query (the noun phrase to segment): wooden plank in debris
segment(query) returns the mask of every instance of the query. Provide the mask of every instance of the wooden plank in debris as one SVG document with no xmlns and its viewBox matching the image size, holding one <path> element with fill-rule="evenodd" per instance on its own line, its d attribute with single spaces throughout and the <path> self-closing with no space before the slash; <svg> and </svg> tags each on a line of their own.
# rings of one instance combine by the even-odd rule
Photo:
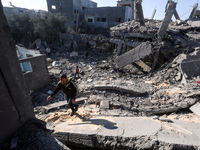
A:
<svg viewBox="0 0 200 150">
<path fill-rule="evenodd" d="M 137 60 L 139 61 L 134 62 L 144 70 L 142 71 L 149 72 L 151 71 L 151 67 L 150 67 L 145 63 L 141 60 Z"/>
<path fill-rule="evenodd" d="M 117 62 L 118 67 L 123 67 L 134 62 L 143 58 L 151 54 L 152 52 L 152 47 L 150 43 L 148 42 L 147 42 L 140 44 L 140 45 L 133 49 L 121 55 L 116 59 L 116 64 Z"/>
</svg>

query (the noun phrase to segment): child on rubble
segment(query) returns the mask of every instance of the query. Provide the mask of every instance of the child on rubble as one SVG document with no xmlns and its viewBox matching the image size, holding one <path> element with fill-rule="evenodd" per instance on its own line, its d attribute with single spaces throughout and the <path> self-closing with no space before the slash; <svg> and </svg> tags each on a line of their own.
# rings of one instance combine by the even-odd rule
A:
<svg viewBox="0 0 200 150">
<path fill-rule="evenodd" d="M 79 67 L 77 65 L 75 71 L 74 80 L 76 77 L 77 74 L 79 79 Z"/>
</svg>

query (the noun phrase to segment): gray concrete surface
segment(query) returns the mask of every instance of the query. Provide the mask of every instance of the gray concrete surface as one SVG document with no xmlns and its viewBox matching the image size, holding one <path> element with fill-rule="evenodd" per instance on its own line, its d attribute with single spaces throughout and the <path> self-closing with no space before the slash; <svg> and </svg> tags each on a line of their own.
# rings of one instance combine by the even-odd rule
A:
<svg viewBox="0 0 200 150">
<path fill-rule="evenodd" d="M 23 77 L 21 69 L 17 55 L 15 47 L 15 43 L 11 36 L 11 33 L 5 16 L 3 12 L 3 7 L 0 1 L 0 20 L 1 18 L 0 27 L 0 88 L 1 92 L 0 97 L 0 123 L 1 121 L 0 128 L 0 140 L 8 136 L 25 122 L 31 118 L 35 117 L 34 116 L 32 105 L 27 87 Z"/>
<path fill-rule="evenodd" d="M 26 62 L 30 62 L 30 63 L 32 67 L 32 72 L 28 72 L 23 74 L 24 78 L 29 90 L 38 90 L 38 89 L 46 86 L 50 84 L 50 77 L 47 69 L 46 56 L 47 55 L 39 55 L 41 56 L 37 56 L 23 59 L 20 60 L 20 63 Z"/>
<path fill-rule="evenodd" d="M 197 103 L 191 107 L 190 106 L 190 110 L 199 116 L 200 116 L 200 103 L 199 102 Z"/>
<path fill-rule="evenodd" d="M 187 149 L 189 145 L 189 147 L 197 148 L 198 146 L 200 149 L 200 130 L 198 130 L 200 127 L 200 123 L 191 122 L 176 120 L 171 120 L 174 122 L 162 122 L 158 120 L 154 120 L 150 118 L 142 117 L 107 117 L 100 116 L 92 118 L 82 121 L 78 121 L 74 123 L 70 123 L 66 122 L 59 124 L 54 127 L 55 132 L 53 133 L 55 137 L 62 141 L 76 143 L 75 141 L 79 144 L 90 146 L 95 148 L 99 148 L 103 146 L 107 149 L 117 148 L 140 149 L 150 149 L 156 146 L 162 147 L 164 149 L 172 149 L 178 146 L 183 149 Z M 72 142 L 71 139 L 77 139 Z M 82 139 L 78 141 L 77 138 Z"/>
<path fill-rule="evenodd" d="M 152 48 L 150 43 L 148 42 L 147 42 L 140 44 L 140 45 L 133 49 L 119 56 L 116 60 L 116 62 L 119 67 L 123 67 L 134 62 L 143 58 L 151 54 L 152 52 Z"/>
</svg>

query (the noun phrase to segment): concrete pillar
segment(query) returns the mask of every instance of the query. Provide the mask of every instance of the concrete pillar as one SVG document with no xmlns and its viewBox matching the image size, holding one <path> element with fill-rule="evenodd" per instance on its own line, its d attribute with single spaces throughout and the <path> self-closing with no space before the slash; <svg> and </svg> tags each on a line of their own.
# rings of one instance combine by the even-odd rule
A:
<svg viewBox="0 0 200 150">
<path fill-rule="evenodd" d="M 175 10 L 174 15 L 177 20 L 180 20 L 180 18 L 176 9 Z"/>
<path fill-rule="evenodd" d="M 137 13 L 136 4 L 136 0 L 134 0 L 134 20 L 137 20 Z"/>
<path fill-rule="evenodd" d="M 180 20 L 180 18 L 176 9 L 175 8 L 174 15 L 177 20 Z M 168 1 L 165 8 L 165 14 L 166 12 L 166 11 L 168 7 L 169 4 L 173 2 L 172 0 L 168 0 Z"/>
<path fill-rule="evenodd" d="M 142 5 L 140 1 L 135 3 L 137 4 L 136 5 L 137 15 L 139 19 L 140 24 L 141 26 L 145 26 L 145 24 L 143 12 Z"/>
<path fill-rule="evenodd" d="M 134 20 L 134 0 L 131 0 L 131 4 L 132 12 L 132 18 L 130 19 Z"/>
<path fill-rule="evenodd" d="M 172 17 L 175 11 L 176 7 L 176 3 L 174 2 L 169 2 L 169 4 L 166 10 L 165 17 L 161 25 L 160 29 L 159 29 L 157 34 L 158 36 L 158 41 L 162 41 L 163 38 L 170 23 Z"/>
<path fill-rule="evenodd" d="M 151 19 L 153 19 L 156 13 L 156 9 L 154 9 Z"/>
<path fill-rule="evenodd" d="M 198 7 L 198 3 L 196 3 L 193 7 L 189 17 L 189 19 L 193 19 L 195 16 L 196 11 Z"/>
<path fill-rule="evenodd" d="M 118 56 L 122 54 L 122 44 L 124 43 L 120 42 L 118 43 L 117 52 Z"/>
</svg>

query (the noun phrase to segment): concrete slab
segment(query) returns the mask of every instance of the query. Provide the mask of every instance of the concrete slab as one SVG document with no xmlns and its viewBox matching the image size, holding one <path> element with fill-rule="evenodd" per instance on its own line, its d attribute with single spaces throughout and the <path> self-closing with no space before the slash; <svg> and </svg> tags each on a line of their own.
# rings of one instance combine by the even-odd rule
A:
<svg viewBox="0 0 200 150">
<path fill-rule="evenodd" d="M 199 102 L 197 103 L 191 107 L 190 106 L 190 110 L 199 116 L 200 116 L 200 103 Z"/>
<path fill-rule="evenodd" d="M 123 67 L 134 62 L 143 58 L 151 54 L 152 52 L 152 48 L 150 43 L 148 42 L 147 42 L 140 44 L 140 45 L 133 49 L 119 56 L 116 60 L 116 62 L 119 67 Z"/>
<path fill-rule="evenodd" d="M 162 125 L 158 122 L 148 118 L 136 117 L 135 118 L 131 117 L 112 117 L 96 116 L 98 117 L 91 118 L 87 120 L 83 121 L 80 120 L 73 124 L 69 122 L 62 123 L 58 125 L 56 125 L 54 129 L 56 133 L 59 132 L 79 133 L 84 134 L 95 134 L 107 136 L 117 136 L 130 137 L 146 135 L 153 135 L 160 130 L 161 126 Z"/>
<path fill-rule="evenodd" d="M 172 120 L 172 122 L 162 122 L 158 120 L 154 120 L 150 118 L 144 117 L 113 117 L 97 116 L 87 119 L 83 120 L 79 119 L 78 120 L 68 119 L 70 120 L 60 124 L 54 126 L 55 133 L 53 133 L 55 137 L 62 141 L 64 140 L 66 143 L 71 142 L 69 143 L 80 144 L 90 146 L 94 148 L 98 148 L 103 147 L 107 149 L 112 149 L 114 145 L 118 148 L 139 149 L 150 149 L 155 146 L 156 142 L 158 147 L 163 147 L 163 149 L 172 149 L 177 146 L 183 149 L 194 148 L 200 147 L 200 123 L 176 120 Z M 79 138 L 81 140 L 76 140 Z"/>
<path fill-rule="evenodd" d="M 59 107 L 62 107 L 67 105 L 67 101 L 59 101 L 61 102 L 54 103 L 46 106 L 42 106 L 41 109 L 44 109 L 45 112 L 49 112 L 51 110 L 55 109 Z M 80 97 L 82 98 L 77 98 L 76 101 L 76 103 L 82 103 L 89 98 L 85 97 Z"/>
<path fill-rule="evenodd" d="M 189 145 L 187 146 L 193 145 L 200 146 L 200 131 L 199 129 L 200 125 L 199 123 L 189 122 L 190 121 L 173 120 L 174 123 L 163 123 L 163 128 L 158 134 L 158 140 L 162 142 L 175 144 L 184 146 Z"/>
<path fill-rule="evenodd" d="M 136 95 L 143 95 L 147 93 L 148 92 L 141 89 L 141 88 L 126 86 L 111 85 L 107 84 L 109 85 L 104 84 L 100 85 L 96 84 L 97 85 L 93 85 L 92 89 L 93 88 L 97 90 L 112 90 L 126 93 L 130 93 Z"/>
<path fill-rule="evenodd" d="M 101 100 L 100 104 L 100 108 L 107 109 L 109 109 L 109 101 L 107 100 Z"/>
</svg>

